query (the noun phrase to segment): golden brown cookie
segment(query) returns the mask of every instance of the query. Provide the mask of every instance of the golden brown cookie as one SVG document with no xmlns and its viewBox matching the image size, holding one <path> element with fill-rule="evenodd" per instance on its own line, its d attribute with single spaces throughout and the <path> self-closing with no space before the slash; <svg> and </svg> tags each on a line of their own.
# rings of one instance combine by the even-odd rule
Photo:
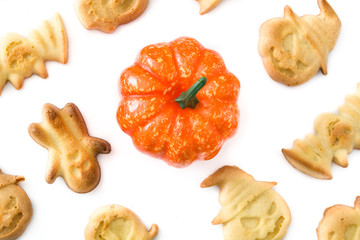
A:
<svg viewBox="0 0 360 240">
<path fill-rule="evenodd" d="M 210 11 L 216 7 L 222 0 L 195 0 L 199 2 L 200 6 L 200 14 L 202 15 Z"/>
<path fill-rule="evenodd" d="M 148 0 L 106 0 L 108 1 L 100 0 L 76 0 L 75 4 L 75 8 L 79 19 L 82 24 L 86 29 L 90 30 L 94 29 L 99 30 L 106 33 L 110 33 L 114 31 L 119 25 L 128 23 L 132 21 L 141 15 L 146 9 L 148 4 Z"/>
<path fill-rule="evenodd" d="M 285 235 L 291 220 L 291 216 L 290 211 L 286 203 L 280 195 L 271 188 L 277 183 L 271 182 L 263 182 L 255 181 L 253 177 L 235 166 L 224 166 L 204 180 L 201 184 L 203 188 L 216 185 L 220 188 L 219 201 L 223 207 L 220 212 L 211 223 L 216 224 L 223 224 L 224 236 L 225 240 L 255 240 L 259 239 L 276 240 L 282 239 Z"/>
<path fill-rule="evenodd" d="M 354 208 L 349 206 L 341 205 L 335 205 L 326 209 L 324 212 L 323 218 L 320 222 L 317 230 L 318 240 L 356 240 L 360 239 L 360 197 L 358 196 L 355 201 Z"/>
<path fill-rule="evenodd" d="M 158 226 L 154 223 L 148 231 L 136 214 L 130 210 L 122 206 L 118 205 L 108 205 L 99 208 L 92 213 L 89 219 L 89 222 L 85 229 L 85 240 L 133 240 L 137 239 L 142 240 L 151 240 L 155 238 L 158 232 Z"/>
<path fill-rule="evenodd" d="M 16 89 L 20 89 L 23 85 L 24 79 L 29 77 L 33 74 L 36 74 L 43 78 L 47 78 L 48 74 L 45 65 L 45 61 L 57 61 L 61 63 L 66 63 L 68 58 L 68 44 L 66 32 L 61 18 L 59 14 L 56 14 L 50 21 L 44 21 L 38 29 L 30 32 L 28 39 L 16 33 L 9 33 L 3 36 L 0 40 L 0 95 L 5 84 L 9 81 Z"/>
<path fill-rule="evenodd" d="M 21 235 L 22 235 L 31 219 L 32 215 L 32 206 L 29 198 L 25 192 L 18 184 L 20 182 L 25 180 L 25 178 L 21 176 L 14 176 L 3 174 L 0 169 L 0 240 L 12 240 L 17 239 Z"/>
<path fill-rule="evenodd" d="M 58 176 L 63 177 L 66 183 L 71 190 L 80 193 L 85 193 L 91 191 L 98 185 L 100 178 L 100 168 L 96 156 L 100 153 L 109 153 L 111 149 L 110 144 L 105 140 L 89 136 L 85 122 L 78 108 L 72 103 L 68 103 L 63 109 L 59 109 L 53 105 L 49 104 L 45 104 L 43 108 L 43 116 L 44 120 L 41 124 L 35 123 L 31 124 L 28 129 L 30 136 L 40 145 L 49 150 L 49 158 L 46 176 L 47 183 L 53 183 Z"/>
<path fill-rule="evenodd" d="M 334 47 L 340 31 L 341 23 L 335 12 L 326 0 L 318 0 L 318 4 L 320 8 L 320 14 L 316 16 L 312 15 L 297 16 L 288 5 L 284 11 L 284 18 L 277 18 L 271 19 L 264 23 L 260 29 L 259 48 L 259 52 L 261 56 L 266 70 L 272 79 L 286 85 L 291 86 L 299 85 L 307 81 L 311 78 L 321 69 L 323 74 L 327 75 L 327 68 L 328 54 Z"/>
<path fill-rule="evenodd" d="M 314 124 L 315 134 L 307 134 L 304 140 L 295 139 L 293 149 L 283 149 L 282 151 L 286 159 L 297 169 L 311 176 L 322 179 L 332 179 L 331 167 L 332 161 L 342 167 L 347 167 L 348 163 L 347 154 L 352 152 L 353 148 L 360 149 L 360 84 L 358 84 L 355 93 L 346 96 L 344 105 L 340 106 L 338 109 L 339 114 L 331 113 L 324 113 L 319 115 L 316 119 Z"/>
</svg>

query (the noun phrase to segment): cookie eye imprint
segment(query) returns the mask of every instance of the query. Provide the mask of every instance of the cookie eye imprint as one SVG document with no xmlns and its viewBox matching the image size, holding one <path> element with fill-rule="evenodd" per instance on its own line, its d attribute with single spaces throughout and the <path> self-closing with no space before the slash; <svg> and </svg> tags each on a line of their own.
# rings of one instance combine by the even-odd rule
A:
<svg viewBox="0 0 360 240">
<path fill-rule="evenodd" d="M 39 144 L 49 150 L 49 161 L 45 179 L 49 183 L 53 183 L 59 175 L 63 177 L 66 183 L 71 190 L 80 193 L 86 193 L 94 189 L 98 184 L 100 180 L 100 168 L 96 156 L 100 153 L 108 154 L 111 150 L 110 144 L 105 140 L 89 136 L 85 122 L 79 110 L 76 105 L 72 103 L 68 103 L 63 109 L 59 109 L 51 104 L 45 104 L 43 108 L 43 113 L 44 121 L 41 123 L 34 123 L 29 126 L 28 130 L 31 137 Z"/>
<path fill-rule="evenodd" d="M 347 167 L 349 163 L 347 155 L 352 152 L 353 148 L 360 149 L 358 142 L 359 136 L 360 113 L 360 84 L 358 84 L 354 94 L 350 94 L 345 97 L 345 103 L 338 108 L 338 113 L 322 113 L 314 120 L 314 134 L 311 133 L 306 135 L 304 140 L 296 139 L 291 149 L 282 149 L 282 152 L 287 161 L 294 167 L 304 173 L 316 178 L 323 179 L 332 179 L 331 166 L 333 162 L 342 167 Z"/>
<path fill-rule="evenodd" d="M 22 88 L 24 79 L 29 77 L 33 74 L 36 74 L 43 78 L 47 78 L 48 74 L 45 64 L 45 61 L 57 61 L 64 64 L 67 62 L 68 56 L 67 35 L 61 18 L 59 14 L 56 14 L 51 20 L 43 22 L 38 29 L 31 31 L 28 38 L 27 38 L 15 33 L 9 33 L 3 36 L 0 40 L 0 95 L 3 88 L 8 81 L 17 89 Z"/>
<path fill-rule="evenodd" d="M 85 229 L 85 240 L 131 240 L 136 239 L 147 240 L 151 240 L 155 238 L 158 232 L 158 226 L 154 223 L 148 231 L 136 214 L 130 210 L 122 206 L 118 205 L 108 205 L 99 208 L 92 213 L 89 219 L 89 222 Z"/>
<path fill-rule="evenodd" d="M 343 205 L 335 205 L 326 209 L 324 212 L 323 218 L 320 222 L 317 230 L 318 240 L 335 240 L 339 239 L 350 240 L 356 240 L 360 239 L 360 197 L 358 196 L 355 201 L 354 206 L 355 207 L 351 207 Z"/>
<path fill-rule="evenodd" d="M 87 29 L 90 30 L 96 29 L 106 33 L 112 33 L 119 25 L 128 23 L 134 20 L 142 14 L 146 9 L 148 4 L 148 0 L 76 0 L 75 5 L 75 9 L 78 17 L 83 26 Z"/>
<path fill-rule="evenodd" d="M 327 64 L 328 54 L 334 47 L 340 32 L 341 24 L 340 20 L 332 8 L 326 0 L 318 0 L 318 4 L 320 9 L 320 14 L 316 16 L 312 15 L 297 16 L 288 5 L 284 11 L 284 18 L 274 18 L 267 21 L 260 27 L 259 49 L 259 53 L 262 58 L 265 68 L 272 79 L 288 86 L 294 86 L 302 84 L 310 79 L 321 69 L 323 74 L 327 75 Z"/>
<path fill-rule="evenodd" d="M 0 240 L 10 240 L 17 239 L 25 230 L 32 216 L 32 206 L 30 200 L 25 192 L 18 184 L 19 182 L 24 181 L 24 178 L 20 176 L 14 176 L 3 174 L 0 169 Z"/>
<path fill-rule="evenodd" d="M 224 166 L 211 175 L 202 182 L 200 187 L 208 187 L 216 185 L 220 187 L 220 192 L 219 197 L 222 208 L 220 212 L 211 223 L 216 224 L 223 224 L 224 240 L 236 240 L 240 239 L 247 240 L 278 240 L 283 239 L 291 220 L 291 215 L 288 206 L 281 196 L 271 188 L 277 183 L 269 182 L 258 182 L 250 175 L 235 166 Z"/>
</svg>

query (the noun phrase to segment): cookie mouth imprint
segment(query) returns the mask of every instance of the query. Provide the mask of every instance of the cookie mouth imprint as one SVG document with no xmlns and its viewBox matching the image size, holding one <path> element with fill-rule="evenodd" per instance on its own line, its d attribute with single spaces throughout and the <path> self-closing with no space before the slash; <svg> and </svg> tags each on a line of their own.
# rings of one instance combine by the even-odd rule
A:
<svg viewBox="0 0 360 240">
<path fill-rule="evenodd" d="M 262 58 L 264 66 L 267 72 L 272 79 L 288 86 L 297 86 L 311 79 L 320 69 L 325 76 L 327 73 L 327 68 L 328 54 L 334 47 L 340 32 L 341 22 L 336 13 L 326 0 L 318 0 L 318 4 L 320 9 L 320 14 L 316 16 L 312 15 L 297 16 L 288 5 L 284 10 L 284 17 L 271 19 L 262 24 L 259 31 L 259 38 L 258 49 L 259 53 Z"/>
</svg>

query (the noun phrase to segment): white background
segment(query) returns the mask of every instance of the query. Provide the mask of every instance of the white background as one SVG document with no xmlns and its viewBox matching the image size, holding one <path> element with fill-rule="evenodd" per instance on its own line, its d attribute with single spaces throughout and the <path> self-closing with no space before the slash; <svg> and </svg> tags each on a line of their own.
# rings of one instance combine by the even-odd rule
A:
<svg viewBox="0 0 360 240">
<path fill-rule="evenodd" d="M 259 26 L 268 19 L 283 16 L 283 8 L 288 3 L 298 15 L 320 13 L 315 0 L 225 0 L 213 11 L 203 16 L 199 16 L 199 4 L 194 0 L 151 0 L 146 11 L 136 20 L 120 27 L 112 34 L 86 30 L 79 22 L 75 13 L 73 1 L 25 0 L 0 0 L 0 35 L 10 32 L 15 32 L 26 36 L 31 29 L 37 28 L 42 20 L 51 18 L 56 11 L 62 16 L 69 37 L 69 62 L 65 65 L 55 62 L 47 62 L 49 77 L 45 80 L 37 76 L 26 79 L 23 88 L 17 92 L 10 84 L 6 85 L 0 98 L 0 167 L 6 173 L 26 176 L 26 181 L 20 185 L 25 189 L 32 201 L 34 212 L 33 217 L 26 231 L 19 239 L 23 240 L 42 239 L 62 240 L 67 239 L 84 239 L 83 232 L 92 211 L 105 204 L 120 204 L 133 210 L 148 227 L 155 222 L 159 227 L 158 240 L 206 239 L 211 240 L 223 239 L 221 226 L 212 226 L 211 221 L 221 208 L 216 187 L 205 189 L 200 188 L 201 181 L 220 167 L 227 164 L 236 165 L 259 180 L 279 182 L 274 189 L 282 195 L 291 209 L 292 221 L 285 239 L 290 240 L 316 239 L 316 229 L 326 207 L 339 203 L 352 206 L 356 196 L 360 194 L 360 160 L 360 154 L 356 149 L 349 157 L 349 167 L 344 169 L 336 165 L 332 166 L 333 180 L 329 181 L 313 179 L 295 169 L 282 157 L 281 148 L 291 148 L 294 139 L 301 138 L 313 130 L 313 122 L 317 115 L 323 112 L 336 112 L 338 106 L 343 104 L 345 95 L 354 92 L 359 78 L 360 24 L 360 2 L 356 0 L 331 0 L 330 2 L 342 21 L 342 29 L 335 49 L 329 54 L 328 75 L 324 77 L 320 72 L 308 82 L 298 87 L 287 87 L 274 81 L 267 75 L 257 50 Z M 179 169 L 169 166 L 162 161 L 138 152 L 133 145 L 130 137 L 121 131 L 115 117 L 119 100 L 118 81 L 121 71 L 133 63 L 138 52 L 148 44 L 171 41 L 181 36 L 194 37 L 207 48 L 213 49 L 221 54 L 229 70 L 237 76 L 242 84 L 238 102 L 241 113 L 239 127 L 235 136 L 228 140 L 215 158 L 206 162 L 196 162 L 187 168 Z M 61 108 L 68 102 L 73 102 L 78 106 L 84 117 L 91 135 L 105 139 L 112 144 L 112 153 L 98 156 L 102 174 L 101 182 L 96 189 L 86 194 L 77 194 L 68 189 L 61 177 L 52 185 L 46 183 L 44 178 L 48 151 L 33 141 L 26 130 L 29 124 L 42 121 L 41 111 L 44 103 L 51 103 Z"/>
</svg>

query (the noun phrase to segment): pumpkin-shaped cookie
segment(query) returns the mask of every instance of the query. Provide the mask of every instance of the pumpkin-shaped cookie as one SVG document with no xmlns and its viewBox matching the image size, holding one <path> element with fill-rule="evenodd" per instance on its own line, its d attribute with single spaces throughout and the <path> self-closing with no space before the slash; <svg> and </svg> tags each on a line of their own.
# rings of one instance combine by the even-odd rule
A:
<svg viewBox="0 0 360 240">
<path fill-rule="evenodd" d="M 148 0 L 81 0 L 76 0 L 75 4 L 75 8 L 79 19 L 82 24 L 85 28 L 90 30 L 95 29 L 99 30 L 106 33 L 110 33 L 114 31 L 119 25 L 128 23 L 132 21 L 141 15 L 146 9 L 148 4 Z"/>
<path fill-rule="evenodd" d="M 187 166 L 195 160 L 208 160 L 214 157 L 219 151 L 225 140 L 234 134 L 238 125 L 239 112 L 237 102 L 240 86 L 239 80 L 227 70 L 223 61 L 219 54 L 214 51 L 204 48 L 199 42 L 194 39 L 183 37 L 169 43 L 163 43 L 146 46 L 139 54 L 134 65 L 124 70 L 120 78 L 120 93 L 122 97 L 119 106 L 117 114 L 118 122 L 123 131 L 131 136 L 136 147 L 141 150 L 155 157 L 161 158 L 171 165 L 179 167 Z"/>
<path fill-rule="evenodd" d="M 354 207 L 347 206 L 338 204 L 328 208 L 324 211 L 324 215 L 317 229 L 318 240 L 356 240 L 360 239 L 360 197 L 358 196 L 355 201 Z"/>
<path fill-rule="evenodd" d="M 283 239 L 291 220 L 291 215 L 288 206 L 281 196 L 271 188 L 277 183 L 271 182 L 263 182 L 255 181 L 253 177 L 235 166 L 224 166 L 208 177 L 201 183 L 201 187 L 208 187 L 216 185 L 220 188 L 219 200 L 222 206 L 220 213 L 216 216 L 212 222 L 214 224 L 223 224 L 224 236 L 225 240 L 257 240 L 261 239 L 272 240 L 278 240 Z"/>
<path fill-rule="evenodd" d="M 158 232 L 158 226 L 154 223 L 148 231 L 137 215 L 130 210 L 122 206 L 118 205 L 107 205 L 97 209 L 91 214 L 88 225 L 86 226 L 85 233 L 85 240 L 151 240 L 155 238 Z"/>
<path fill-rule="evenodd" d="M 32 216 L 32 206 L 30 200 L 25 192 L 18 184 L 19 182 L 24 181 L 24 177 L 18 176 L 14 176 L 3 174 L 0 169 L 0 240 L 12 240 L 18 238 L 25 230 Z"/>
<path fill-rule="evenodd" d="M 266 70 L 272 79 L 289 86 L 294 86 L 299 85 L 307 81 L 311 78 L 321 69 L 322 73 L 327 75 L 327 64 L 328 54 L 334 47 L 340 32 L 341 24 L 340 20 L 335 12 L 326 0 L 318 0 L 318 4 L 320 8 L 320 14 L 316 16 L 312 15 L 297 16 L 288 5 L 284 11 L 284 18 L 274 18 L 267 21 L 260 27 L 259 50 Z"/>
</svg>

